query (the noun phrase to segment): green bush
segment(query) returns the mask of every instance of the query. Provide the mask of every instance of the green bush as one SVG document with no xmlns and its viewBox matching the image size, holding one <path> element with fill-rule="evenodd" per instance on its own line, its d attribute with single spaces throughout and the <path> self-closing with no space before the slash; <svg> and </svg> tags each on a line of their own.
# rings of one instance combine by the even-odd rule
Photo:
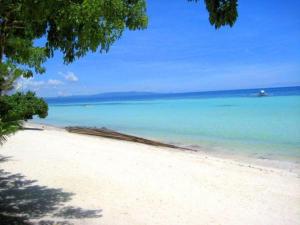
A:
<svg viewBox="0 0 300 225">
<path fill-rule="evenodd" d="M 45 118 L 48 114 L 48 106 L 46 102 L 41 98 L 36 97 L 35 93 L 32 92 L 22 93 L 19 92 L 12 95 L 6 95 L 0 96 L 0 145 L 6 140 L 6 136 L 18 130 L 22 126 L 22 122 L 33 118 L 33 116 L 38 116 L 41 118 Z"/>
</svg>

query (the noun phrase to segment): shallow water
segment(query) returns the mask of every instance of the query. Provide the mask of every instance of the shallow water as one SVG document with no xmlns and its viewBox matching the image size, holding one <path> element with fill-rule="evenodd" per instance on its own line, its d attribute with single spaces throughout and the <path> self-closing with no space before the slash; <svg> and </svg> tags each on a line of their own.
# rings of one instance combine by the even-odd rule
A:
<svg viewBox="0 0 300 225">
<path fill-rule="evenodd" d="M 271 89 L 270 97 L 255 97 L 255 91 L 226 93 L 222 92 L 218 94 L 210 95 L 201 94 L 169 96 L 164 96 L 134 100 L 123 99 L 115 100 L 91 99 L 67 101 L 63 102 L 62 99 L 49 101 L 49 117 L 44 120 L 35 119 L 35 121 L 62 126 L 74 125 L 104 127 L 131 134 L 168 142 L 206 149 L 213 152 L 225 152 L 233 154 L 245 154 L 257 157 L 283 159 L 300 159 L 300 88 L 286 89 Z"/>
</svg>

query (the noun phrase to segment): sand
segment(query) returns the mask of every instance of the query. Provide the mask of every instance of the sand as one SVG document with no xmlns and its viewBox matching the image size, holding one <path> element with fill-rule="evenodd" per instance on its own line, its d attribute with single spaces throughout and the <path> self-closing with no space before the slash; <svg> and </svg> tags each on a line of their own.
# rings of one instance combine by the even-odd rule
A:
<svg viewBox="0 0 300 225">
<path fill-rule="evenodd" d="M 214 157 L 201 153 L 195 153 L 129 142 L 69 133 L 63 130 L 47 128 L 43 130 L 23 130 L 10 137 L 6 143 L 0 149 L 0 154 L 12 157 L 6 161 L 0 164 L 0 168 L 12 174 L 20 173 L 30 180 L 36 180 L 35 199 L 40 194 L 46 199 L 43 191 L 49 191 L 53 188 L 61 188 L 60 193 L 73 193 L 70 199 L 64 201 L 57 199 L 57 209 L 45 209 L 38 219 L 31 215 L 32 221 L 48 220 L 50 225 L 52 221 L 64 221 L 70 224 L 103 225 L 229 225 L 293 225 L 300 224 L 300 179 L 298 174 L 285 170 L 252 165 L 233 160 Z M 49 195 L 45 203 L 55 206 L 56 202 Z"/>
</svg>

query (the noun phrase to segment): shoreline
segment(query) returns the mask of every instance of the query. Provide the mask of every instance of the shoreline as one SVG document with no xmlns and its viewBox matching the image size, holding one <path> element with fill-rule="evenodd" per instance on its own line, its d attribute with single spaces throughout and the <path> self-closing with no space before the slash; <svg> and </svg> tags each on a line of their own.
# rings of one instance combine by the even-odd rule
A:
<svg viewBox="0 0 300 225">
<path fill-rule="evenodd" d="M 183 151 L 193 152 L 196 154 L 201 154 L 205 156 L 221 159 L 233 161 L 238 164 L 242 164 L 249 167 L 259 167 L 273 169 L 277 169 L 285 171 L 294 173 L 300 176 L 300 163 L 298 160 L 294 161 L 289 160 L 275 159 L 265 157 L 263 158 L 253 156 L 243 153 L 236 153 L 221 151 L 211 151 L 201 146 L 190 145 L 166 142 L 158 140 L 139 137 L 134 135 L 130 135 L 106 128 L 107 127 L 98 128 L 78 126 L 78 128 L 87 129 L 87 132 L 78 133 L 76 134 L 85 135 L 90 135 L 96 137 L 100 137 L 112 139 L 116 139 L 122 141 L 127 141 L 135 143 L 141 143 L 143 144 L 157 146 L 169 148 L 176 150 Z M 31 126 L 35 128 L 51 129 L 65 131 L 69 132 L 67 127 L 48 124 L 43 123 L 29 122 L 25 122 L 24 125 Z M 106 134 L 99 133 L 94 135 L 88 133 L 94 129 L 101 131 L 106 131 Z M 121 137 L 114 138 L 115 135 L 121 135 Z M 76 126 L 72 127 L 76 129 Z M 126 137 L 130 137 L 129 139 Z"/>
<path fill-rule="evenodd" d="M 1 161 L 0 175 L 12 180 L 11 185 L 25 185 L 24 189 L 18 190 L 19 186 L 13 189 L 12 194 L 17 190 L 16 196 L 10 196 L 7 200 L 16 199 L 23 204 L 36 204 L 40 194 L 41 200 L 40 204 L 58 204 L 54 211 L 47 211 L 47 206 L 43 212 L 48 212 L 38 220 L 59 222 L 63 224 L 88 225 L 108 224 L 113 225 L 164 225 L 168 224 L 177 225 L 187 224 L 194 225 L 202 224 L 211 225 L 219 224 L 226 225 L 239 225 L 248 224 L 263 225 L 267 224 L 286 225 L 297 225 L 300 218 L 300 177 L 296 173 L 285 170 L 259 166 L 230 159 L 216 157 L 200 152 L 184 151 L 177 149 L 80 134 L 70 133 L 60 128 L 42 125 L 28 125 L 26 128 L 9 137 L 7 142 L 0 147 L 3 157 L 12 157 Z M 68 200 L 57 196 L 72 196 Z M 31 221 L 38 223 L 37 219 L 33 217 Z M 37 180 L 36 184 L 31 184 L 31 180 Z M 21 182 L 15 179 L 23 177 Z M 30 194 L 33 189 L 34 195 Z M 31 195 L 34 199 L 30 201 Z"/>
</svg>

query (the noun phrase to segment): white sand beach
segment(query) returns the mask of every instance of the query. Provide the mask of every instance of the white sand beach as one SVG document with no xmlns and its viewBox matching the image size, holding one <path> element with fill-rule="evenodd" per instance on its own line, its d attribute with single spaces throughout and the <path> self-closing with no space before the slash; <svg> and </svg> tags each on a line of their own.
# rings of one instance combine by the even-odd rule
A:
<svg viewBox="0 0 300 225">
<path fill-rule="evenodd" d="M 196 153 L 164 148 L 129 142 L 69 133 L 63 130 L 47 128 L 43 130 L 23 130 L 10 137 L 6 143 L 0 147 L 0 155 L 12 157 L 0 165 L 1 169 L 12 174 L 21 174 L 29 180 L 37 180 L 37 185 L 44 186 L 48 188 L 60 188 L 62 192 L 73 193 L 72 199 L 63 203 L 59 208 L 69 206 L 76 210 L 70 210 L 62 216 L 47 216 L 37 220 L 60 221 L 67 221 L 71 224 L 102 225 L 295 225 L 300 224 L 300 179 L 298 174 L 284 170 L 251 165 L 233 160 L 217 158 L 200 153 Z M 102 210 L 100 211 L 84 211 L 86 210 Z"/>
</svg>

